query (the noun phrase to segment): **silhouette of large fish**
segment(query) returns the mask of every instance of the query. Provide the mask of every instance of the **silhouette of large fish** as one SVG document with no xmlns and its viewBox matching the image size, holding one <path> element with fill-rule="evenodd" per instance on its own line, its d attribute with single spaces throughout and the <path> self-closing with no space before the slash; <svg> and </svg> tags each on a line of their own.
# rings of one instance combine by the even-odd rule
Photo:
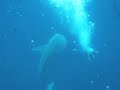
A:
<svg viewBox="0 0 120 90">
<path fill-rule="evenodd" d="M 40 62 L 40 68 L 39 66 L 40 72 L 43 72 L 44 70 L 50 62 L 51 61 L 53 61 L 49 59 L 49 57 L 54 55 L 55 54 L 60 52 L 63 51 L 67 44 L 67 40 L 66 39 L 63 35 L 59 34 L 55 34 L 52 38 L 50 38 L 47 44 L 40 46 L 42 45 L 32 48 L 33 51 L 39 51 L 41 53 Z"/>
</svg>

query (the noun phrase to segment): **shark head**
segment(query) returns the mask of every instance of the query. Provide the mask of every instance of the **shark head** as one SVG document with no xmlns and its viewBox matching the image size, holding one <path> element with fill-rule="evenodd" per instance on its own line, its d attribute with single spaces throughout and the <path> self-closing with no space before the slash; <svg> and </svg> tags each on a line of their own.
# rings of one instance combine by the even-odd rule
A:
<svg viewBox="0 0 120 90">
<path fill-rule="evenodd" d="M 59 52 L 63 51 L 67 44 L 67 40 L 66 39 L 63 35 L 59 34 L 55 34 L 50 40 L 48 44 L 49 44 L 49 46 L 53 47 L 54 51 L 55 52 Z"/>
</svg>

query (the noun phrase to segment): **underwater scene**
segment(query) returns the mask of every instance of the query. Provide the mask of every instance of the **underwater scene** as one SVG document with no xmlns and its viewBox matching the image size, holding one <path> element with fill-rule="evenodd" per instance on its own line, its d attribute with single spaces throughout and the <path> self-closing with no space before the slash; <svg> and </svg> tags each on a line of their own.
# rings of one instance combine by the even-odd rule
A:
<svg viewBox="0 0 120 90">
<path fill-rule="evenodd" d="M 0 0 L 0 90 L 120 90 L 120 0 Z"/>
</svg>

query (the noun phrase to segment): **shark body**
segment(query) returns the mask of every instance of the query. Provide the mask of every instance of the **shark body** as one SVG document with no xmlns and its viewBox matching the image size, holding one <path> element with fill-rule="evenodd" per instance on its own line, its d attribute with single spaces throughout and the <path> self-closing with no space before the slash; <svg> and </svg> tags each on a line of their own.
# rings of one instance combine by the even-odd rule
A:
<svg viewBox="0 0 120 90">
<path fill-rule="evenodd" d="M 50 38 L 47 44 L 40 46 L 42 45 L 33 48 L 32 50 L 35 51 L 39 51 L 41 53 L 40 64 L 40 69 L 39 67 L 40 71 L 41 72 L 45 71 L 43 70 L 46 69 L 48 64 L 49 64 L 51 60 L 48 59 L 48 57 L 52 56 L 56 53 L 58 53 L 62 51 L 63 51 L 67 44 L 67 40 L 66 39 L 63 35 L 59 34 L 55 34 L 52 38 Z"/>
</svg>

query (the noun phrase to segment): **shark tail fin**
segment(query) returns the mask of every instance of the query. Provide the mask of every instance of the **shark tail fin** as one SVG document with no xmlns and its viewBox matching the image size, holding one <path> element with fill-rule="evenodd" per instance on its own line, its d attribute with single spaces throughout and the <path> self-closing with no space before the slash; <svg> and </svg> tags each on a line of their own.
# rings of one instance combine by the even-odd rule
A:
<svg viewBox="0 0 120 90">
<path fill-rule="evenodd" d="M 54 86 L 54 82 L 50 82 L 52 83 L 49 83 L 46 89 L 47 90 L 53 90 Z"/>
</svg>

